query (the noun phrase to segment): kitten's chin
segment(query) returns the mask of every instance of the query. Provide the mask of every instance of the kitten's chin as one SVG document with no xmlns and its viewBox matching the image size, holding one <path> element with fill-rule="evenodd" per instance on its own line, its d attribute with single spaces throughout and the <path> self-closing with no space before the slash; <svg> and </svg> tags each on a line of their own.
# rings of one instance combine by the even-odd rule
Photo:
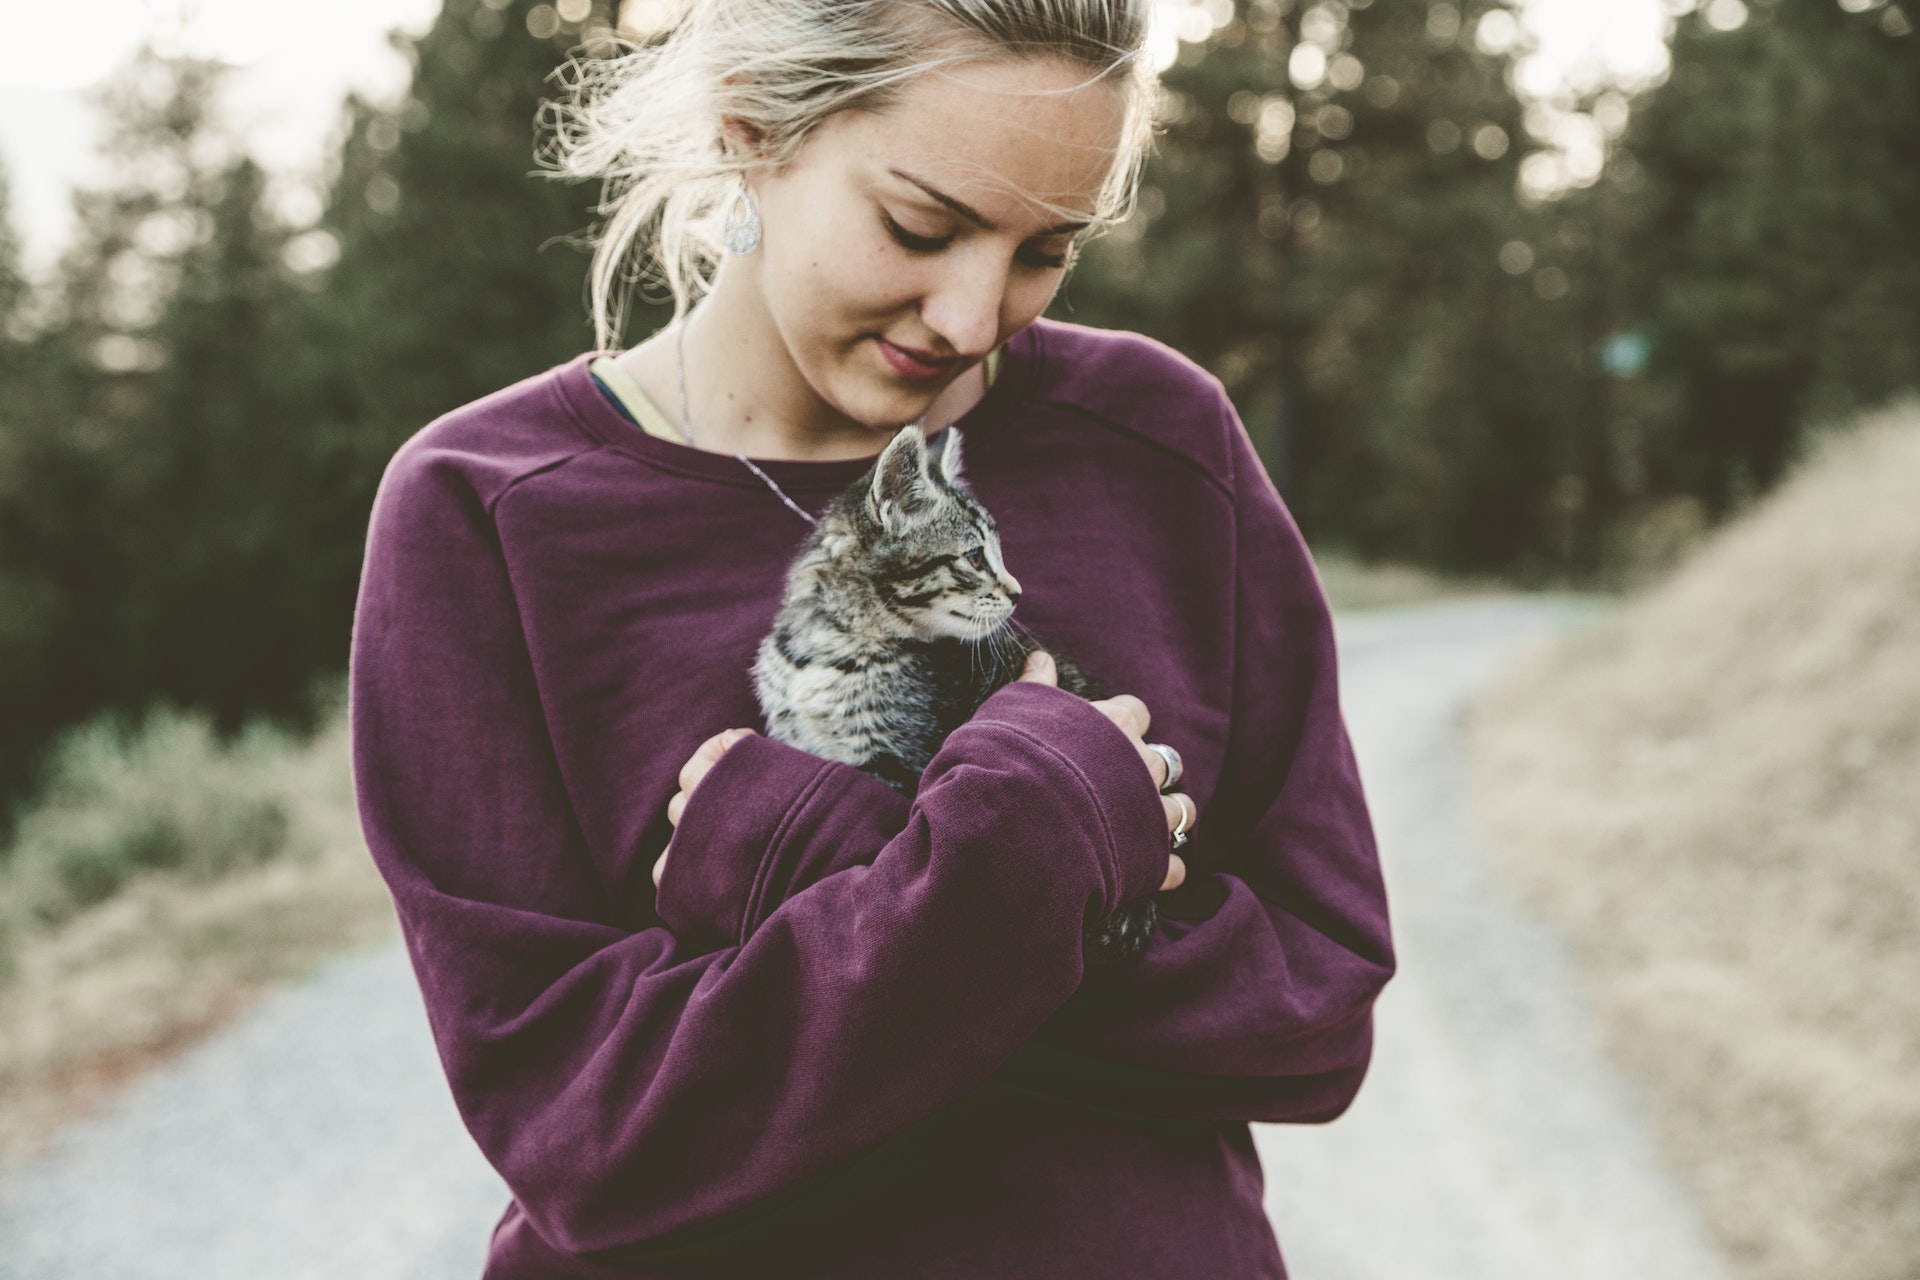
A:
<svg viewBox="0 0 1920 1280">
<path fill-rule="evenodd" d="M 943 611 L 927 619 L 924 629 L 926 639 L 947 639 L 980 642 L 998 631 L 1011 616 L 1011 609 L 996 615 L 962 616 Z"/>
</svg>

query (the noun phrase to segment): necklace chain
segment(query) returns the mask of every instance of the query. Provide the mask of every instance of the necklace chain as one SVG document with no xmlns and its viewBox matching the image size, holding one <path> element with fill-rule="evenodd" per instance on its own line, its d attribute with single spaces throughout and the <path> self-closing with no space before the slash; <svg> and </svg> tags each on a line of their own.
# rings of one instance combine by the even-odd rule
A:
<svg viewBox="0 0 1920 1280">
<path fill-rule="evenodd" d="M 688 319 L 683 318 L 676 326 L 675 338 L 682 432 L 689 446 L 696 447 L 690 415 L 684 349 L 684 335 Z M 811 525 L 817 527 L 819 520 L 797 504 L 765 471 L 742 453 L 735 453 L 735 457 L 771 491 L 785 506 Z"/>
<path fill-rule="evenodd" d="M 685 332 L 691 317 L 687 316 L 677 321 L 675 327 L 675 341 L 682 434 L 689 446 L 697 447 L 690 415 L 684 346 Z M 734 457 L 754 475 L 788 508 L 812 526 L 818 527 L 820 520 L 799 505 L 758 465 L 742 453 L 735 453 Z M 924 419 L 914 425 L 924 426 Z"/>
</svg>

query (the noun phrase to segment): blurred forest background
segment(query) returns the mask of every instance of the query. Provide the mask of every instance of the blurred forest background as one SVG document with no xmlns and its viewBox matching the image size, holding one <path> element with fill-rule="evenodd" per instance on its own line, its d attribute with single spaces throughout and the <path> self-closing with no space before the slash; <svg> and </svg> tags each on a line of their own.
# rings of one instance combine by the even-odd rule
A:
<svg viewBox="0 0 1920 1280">
<path fill-rule="evenodd" d="M 1420 576 L 1594 590 L 1661 584 L 1511 678 L 1475 713 L 1482 809 L 1509 878 L 1582 957 L 1613 1055 L 1649 1087 L 1655 1120 L 1739 1276 L 1911 1280 L 1920 1250 L 1920 1011 L 1909 982 L 1920 940 L 1920 659 L 1920 37 L 1914 0 L 1662 0 L 1674 22 L 1669 70 L 1641 84 L 1531 82 L 1529 25 L 1498 0 L 1165 0 L 1180 20 L 1161 137 L 1134 220 L 1090 246 L 1053 310 L 1061 319 L 1147 331 L 1221 376 L 1323 565 L 1371 564 L 1365 590 L 1392 595 Z M 37 271 L 0 217 L 0 1026 L 0 1165 L 150 1060 L 231 1016 L 253 994 L 393 925 L 390 905 L 357 836 L 341 689 L 367 516 L 383 467 L 401 442 L 438 415 L 589 347 L 582 283 L 596 193 L 535 174 L 535 117 L 569 56 L 603 57 L 616 15 L 641 36 L 673 0 L 448 0 L 430 28 L 394 38 L 412 82 L 393 103 L 348 99 L 321 199 L 288 203 L 249 154 L 223 98 L 233 67 L 149 51 L 102 82 L 109 179 L 77 197 L 74 235 L 51 273 Z M 630 342 L 665 317 L 636 308 Z"/>
<path fill-rule="evenodd" d="M 1192 4 L 1168 87 L 1167 127 L 1133 222 L 1093 245 L 1054 309 L 1063 319 L 1144 330 L 1195 356 L 1223 378 L 1316 550 L 1531 584 L 1606 585 L 1640 578 L 1773 485 L 1814 432 L 1920 382 L 1920 39 L 1899 3 L 1857 0 L 1669 0 L 1677 19 L 1671 75 L 1632 97 L 1611 87 L 1543 103 L 1518 94 L 1513 71 L 1527 36 L 1509 7 L 1482 0 L 1206 0 Z M 108 83 L 112 183 L 78 197 L 78 233 L 49 284 L 28 287 L 15 243 L 0 230 L 0 811 L 59 779 L 48 745 L 72 725 L 163 704 L 200 710 L 222 731 L 264 715 L 298 731 L 320 719 L 343 668 L 370 497 L 396 446 L 439 413 L 570 357 L 591 344 L 580 288 L 594 193 L 532 174 L 537 104 L 570 51 L 596 56 L 615 17 L 606 0 L 450 0 L 428 33 L 399 41 L 415 67 L 410 95 L 394 109 L 351 100 L 325 208 L 292 226 L 262 200 L 266 177 L 218 122 L 219 64 L 147 53 Z M 46 901 L 76 905 L 112 891 L 116 873 L 77 865 Z M 133 862 L 179 860 L 180 841 L 145 835 L 123 852 Z M 638 312 L 632 339 L 661 317 Z"/>
</svg>

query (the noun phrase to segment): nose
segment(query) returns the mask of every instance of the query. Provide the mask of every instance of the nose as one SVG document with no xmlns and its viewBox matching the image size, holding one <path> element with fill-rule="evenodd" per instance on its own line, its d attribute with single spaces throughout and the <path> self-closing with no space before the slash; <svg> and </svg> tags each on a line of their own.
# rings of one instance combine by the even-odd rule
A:
<svg viewBox="0 0 1920 1280">
<path fill-rule="evenodd" d="M 1013 603 L 1017 603 L 1022 593 L 1018 580 L 1003 570 L 999 577 L 999 585 Z"/>
<path fill-rule="evenodd" d="M 952 268 L 921 302 L 921 317 L 960 357 L 981 358 L 991 351 L 999 335 L 999 323 L 1006 296 L 1008 263 L 992 261 L 987 253 L 957 255 Z"/>
</svg>

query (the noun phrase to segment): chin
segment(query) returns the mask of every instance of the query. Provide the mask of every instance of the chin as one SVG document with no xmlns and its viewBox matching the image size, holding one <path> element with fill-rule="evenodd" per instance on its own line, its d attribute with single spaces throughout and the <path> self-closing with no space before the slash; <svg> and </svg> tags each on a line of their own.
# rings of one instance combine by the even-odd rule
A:
<svg viewBox="0 0 1920 1280">
<path fill-rule="evenodd" d="M 936 390 L 930 393 L 878 395 L 873 398 L 877 410 L 872 416 L 858 415 L 858 420 L 867 423 L 876 430 L 892 433 L 907 423 L 920 421 L 932 407 L 940 392 Z"/>
<path fill-rule="evenodd" d="M 904 424 L 922 419 L 957 377 L 957 373 L 934 382 L 916 382 L 899 377 L 883 367 L 878 373 L 862 371 L 857 383 L 847 387 L 843 410 L 848 416 L 877 430 L 894 431 Z"/>
</svg>

